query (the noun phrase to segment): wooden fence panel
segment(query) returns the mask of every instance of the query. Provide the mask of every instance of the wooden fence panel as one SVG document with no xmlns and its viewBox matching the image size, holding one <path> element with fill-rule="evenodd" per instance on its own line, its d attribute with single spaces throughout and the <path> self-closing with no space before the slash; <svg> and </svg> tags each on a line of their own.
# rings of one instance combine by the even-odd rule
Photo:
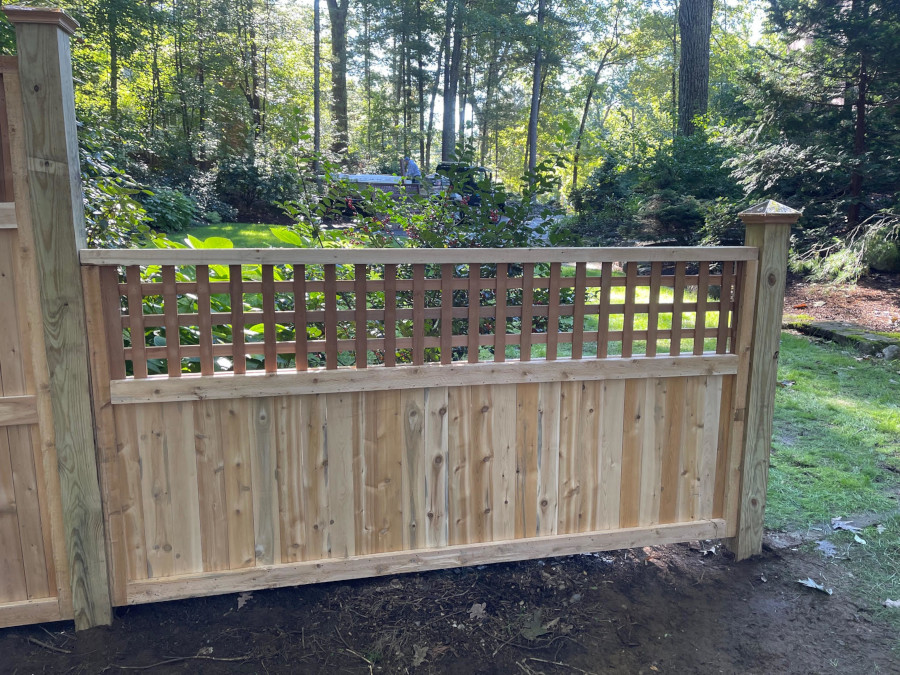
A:
<svg viewBox="0 0 900 675">
<path fill-rule="evenodd" d="M 718 446 L 721 375 L 612 382 L 523 383 L 339 394 L 264 397 L 245 401 L 229 399 L 115 406 L 117 434 L 123 439 L 120 493 L 137 493 L 138 509 L 131 509 L 125 526 L 128 577 L 115 596 L 129 603 L 148 600 L 149 583 L 161 583 L 151 598 L 183 597 L 166 593 L 168 579 L 221 577 L 219 591 L 231 590 L 229 575 L 248 567 L 264 569 L 303 562 L 337 560 L 556 535 L 570 535 L 635 527 L 649 530 L 659 523 L 712 522 Z M 678 408 L 688 410 L 684 439 L 669 433 L 673 426 L 665 414 Z M 627 434 L 623 426 L 623 405 L 640 409 L 642 418 Z M 143 470 L 139 482 L 134 477 L 132 443 Z M 663 460 L 673 455 L 679 472 Z M 295 584 L 314 580 L 301 574 Z"/>
<path fill-rule="evenodd" d="M 1 57 L 0 62 L 0 260 L 0 434 L 0 626 L 72 618 L 71 595 L 61 525 L 62 518 L 50 406 L 46 388 L 48 380 L 29 206 L 27 202 L 28 185 L 22 168 L 24 161 L 21 97 L 15 57 Z"/>
</svg>

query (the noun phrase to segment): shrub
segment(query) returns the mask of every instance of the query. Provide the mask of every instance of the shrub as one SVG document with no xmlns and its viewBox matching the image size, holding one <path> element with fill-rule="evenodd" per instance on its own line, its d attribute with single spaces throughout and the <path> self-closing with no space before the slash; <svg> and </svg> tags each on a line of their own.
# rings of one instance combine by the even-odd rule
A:
<svg viewBox="0 0 900 675">
<path fill-rule="evenodd" d="M 277 204 L 296 199 L 299 195 L 299 181 L 296 166 L 290 158 L 279 156 L 268 157 L 252 156 L 242 156 L 225 159 L 220 164 L 215 179 L 216 196 L 223 202 L 237 210 L 237 216 L 242 220 L 263 222 L 284 221 L 284 216 Z M 225 218 L 227 214 L 220 214 Z"/>
<path fill-rule="evenodd" d="M 143 199 L 143 205 L 148 215 L 152 219 L 154 228 L 166 232 L 180 232 L 188 228 L 199 219 L 199 210 L 196 203 L 192 198 L 177 190 L 169 188 L 161 188 L 154 191 Z"/>
</svg>

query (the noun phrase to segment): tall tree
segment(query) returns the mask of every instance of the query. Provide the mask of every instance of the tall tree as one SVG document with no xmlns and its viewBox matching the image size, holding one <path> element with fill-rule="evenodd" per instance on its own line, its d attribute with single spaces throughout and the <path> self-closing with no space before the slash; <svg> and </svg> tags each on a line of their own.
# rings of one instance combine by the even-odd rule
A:
<svg viewBox="0 0 900 675">
<path fill-rule="evenodd" d="M 460 76 L 460 69 L 464 26 L 465 0 L 447 0 L 447 11 L 445 23 L 445 35 L 449 46 L 445 53 L 443 101 L 443 113 L 442 146 L 441 155 L 442 161 L 449 161 L 454 155 L 456 138 L 455 119 L 457 93 Z"/>
<path fill-rule="evenodd" d="M 707 112 L 709 91 L 710 42 L 713 7 L 713 0 L 681 0 L 678 15 L 678 20 L 681 37 L 681 55 L 679 72 L 678 123 L 678 134 L 686 136 L 692 135 L 695 129 L 694 118 Z"/>
<path fill-rule="evenodd" d="M 334 127 L 334 136 L 331 149 L 334 153 L 342 156 L 346 154 L 349 146 L 349 134 L 347 88 L 347 24 L 349 5 L 349 0 L 327 0 L 331 30 L 332 66 L 332 115 Z"/>
<path fill-rule="evenodd" d="M 314 12 L 313 67 L 314 125 L 314 152 L 316 156 L 315 163 L 315 170 L 318 175 L 319 161 L 318 157 L 321 152 L 321 94 L 320 59 L 320 40 L 321 36 L 320 25 L 320 0 L 314 0 Z"/>
<path fill-rule="evenodd" d="M 545 17 L 545 0 L 538 0 L 537 33 L 537 40 L 533 67 L 531 103 L 527 136 L 527 147 L 526 172 L 532 171 L 536 168 L 537 145 L 537 131 L 542 80 L 543 50 L 543 32 Z"/>
</svg>

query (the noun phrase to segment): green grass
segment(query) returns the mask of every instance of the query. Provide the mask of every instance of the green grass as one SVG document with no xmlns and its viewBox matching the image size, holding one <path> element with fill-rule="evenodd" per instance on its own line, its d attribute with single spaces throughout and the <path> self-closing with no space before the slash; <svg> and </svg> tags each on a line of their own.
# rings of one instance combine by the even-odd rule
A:
<svg viewBox="0 0 900 675">
<path fill-rule="evenodd" d="M 231 240 L 236 248 L 253 248 L 286 247 L 290 246 L 274 237 L 270 229 L 275 225 L 263 224 L 235 223 L 220 223 L 197 226 L 189 229 L 183 233 L 173 234 L 168 237 L 174 241 L 182 242 L 188 234 L 202 240 L 212 237 L 223 237 Z"/>
<path fill-rule="evenodd" d="M 900 373 L 896 364 L 859 359 L 840 348 L 795 335 L 783 334 L 775 406 L 774 434 L 765 521 L 769 528 L 795 530 L 818 525 L 821 538 L 828 538 L 837 548 L 837 556 L 828 560 L 838 568 L 835 579 L 851 579 L 847 591 L 860 597 L 876 616 L 900 627 L 900 612 L 882 607 L 883 600 L 900 598 L 900 515 L 897 504 L 900 487 Z M 861 543 L 848 531 L 831 532 L 831 518 L 840 516 L 850 520 L 863 514 L 882 514 L 880 533 L 875 525 L 860 532 Z M 808 543 L 803 549 L 814 553 L 816 546 Z"/>
<path fill-rule="evenodd" d="M 805 337 L 783 334 L 778 379 L 789 386 L 779 386 L 776 393 L 774 436 L 767 507 L 767 526 L 774 528 L 804 527 L 842 514 L 886 511 L 897 508 L 897 489 L 900 485 L 900 476 L 893 471 L 900 468 L 900 377 L 896 367 L 868 360 L 861 361 L 833 346 L 816 343 Z"/>
</svg>

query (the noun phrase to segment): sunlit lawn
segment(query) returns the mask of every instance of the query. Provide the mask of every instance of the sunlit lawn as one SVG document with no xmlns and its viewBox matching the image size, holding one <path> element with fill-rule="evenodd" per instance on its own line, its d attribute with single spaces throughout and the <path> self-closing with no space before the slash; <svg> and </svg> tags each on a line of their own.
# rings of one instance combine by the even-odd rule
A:
<svg viewBox="0 0 900 675">
<path fill-rule="evenodd" d="M 173 241 L 182 242 L 188 234 L 202 240 L 212 237 L 223 237 L 232 241 L 235 248 L 255 248 L 286 247 L 290 246 L 276 238 L 272 233 L 270 228 L 277 226 L 266 224 L 232 223 L 219 223 L 198 226 L 191 228 L 182 233 L 168 235 Z"/>
</svg>

